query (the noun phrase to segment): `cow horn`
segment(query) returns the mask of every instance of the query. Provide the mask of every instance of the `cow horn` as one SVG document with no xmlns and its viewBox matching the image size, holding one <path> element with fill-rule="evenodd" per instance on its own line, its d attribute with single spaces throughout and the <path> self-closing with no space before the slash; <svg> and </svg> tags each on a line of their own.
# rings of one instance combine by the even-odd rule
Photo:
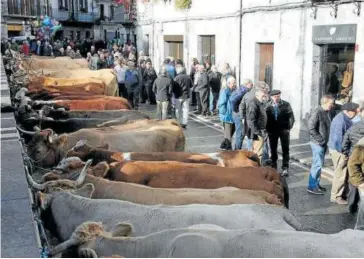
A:
<svg viewBox="0 0 364 259">
<path fill-rule="evenodd" d="M 37 126 L 34 126 L 33 129 L 37 132 L 42 130 Z"/>
<path fill-rule="evenodd" d="M 19 131 L 24 134 L 29 135 L 33 135 L 31 136 L 35 135 L 36 132 L 28 131 L 22 129 L 18 126 L 16 126 Z"/>
<path fill-rule="evenodd" d="M 30 175 L 28 170 L 27 167 L 25 167 L 26 175 L 28 182 L 31 187 L 32 188 L 38 190 L 38 191 L 42 191 L 46 188 L 46 184 L 45 183 L 43 184 L 36 183 Z"/>
<path fill-rule="evenodd" d="M 74 239 L 76 238 L 71 237 L 71 238 L 60 244 L 53 249 L 49 252 L 49 256 L 53 256 L 52 257 L 66 250 L 72 246 L 76 246 L 80 244 L 81 243 L 80 240 Z"/>
<path fill-rule="evenodd" d="M 90 159 L 85 163 L 84 167 L 81 172 L 77 180 L 76 181 L 76 187 L 78 187 L 82 185 L 85 179 L 87 172 L 88 167 L 91 165 L 92 161 L 92 159 Z"/>
</svg>

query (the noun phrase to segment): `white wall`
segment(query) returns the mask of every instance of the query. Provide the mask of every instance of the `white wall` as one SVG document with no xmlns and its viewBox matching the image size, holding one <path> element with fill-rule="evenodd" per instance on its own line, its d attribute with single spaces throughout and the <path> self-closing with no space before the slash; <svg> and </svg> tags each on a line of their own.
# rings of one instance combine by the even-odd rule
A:
<svg viewBox="0 0 364 259">
<path fill-rule="evenodd" d="M 176 9 L 173 1 L 165 3 L 162 1 L 147 5 L 138 2 L 138 14 L 141 19 L 141 25 L 137 29 L 138 38 L 142 39 L 145 34 L 150 34 L 150 53 L 153 58 L 154 64 L 161 64 L 164 59 L 164 44 L 163 35 L 184 35 L 184 60 L 189 68 L 192 58 L 198 57 L 198 37 L 201 35 L 215 35 L 215 45 L 216 65 L 223 65 L 224 62 L 228 62 L 236 71 L 239 71 L 239 17 L 236 13 L 240 7 L 240 0 L 229 0 L 229 4 L 223 4 L 218 0 L 201 0 L 194 1 L 188 12 Z M 139 39 L 138 46 L 139 51 L 144 49 L 143 41 Z M 219 19 L 211 19 L 215 16 L 232 16 Z M 154 21 L 154 24 L 150 23 L 150 19 Z M 153 36 L 153 27 L 154 29 L 154 39 Z"/>
<path fill-rule="evenodd" d="M 305 129 L 306 119 L 312 108 L 317 106 L 319 103 L 311 103 L 313 93 L 312 88 L 313 80 L 312 76 L 313 70 L 313 58 L 312 27 L 316 25 L 347 24 L 357 24 L 357 38 L 356 42 L 359 46 L 359 50 L 355 54 L 354 70 L 355 70 L 353 90 L 354 92 L 353 101 L 357 101 L 360 98 L 364 98 L 364 88 L 361 84 L 360 76 L 364 71 L 364 47 L 360 47 L 364 45 L 364 16 L 358 17 L 353 13 L 354 5 L 350 4 L 347 5 L 339 5 L 337 17 L 336 19 L 330 15 L 331 8 L 319 8 L 316 19 L 311 17 L 311 9 L 302 9 L 284 10 L 272 12 L 257 12 L 244 15 L 242 32 L 243 36 L 242 49 L 242 77 L 256 79 L 256 69 L 254 65 L 258 63 L 256 52 L 256 44 L 267 42 L 274 43 L 273 80 L 273 88 L 282 90 L 282 98 L 288 101 L 292 104 L 296 119 L 296 129 Z M 250 0 L 244 1 L 244 8 L 260 5 L 268 6 L 267 1 L 261 0 Z M 279 2 L 281 4 L 286 1 L 272 1 L 272 4 Z"/>
</svg>

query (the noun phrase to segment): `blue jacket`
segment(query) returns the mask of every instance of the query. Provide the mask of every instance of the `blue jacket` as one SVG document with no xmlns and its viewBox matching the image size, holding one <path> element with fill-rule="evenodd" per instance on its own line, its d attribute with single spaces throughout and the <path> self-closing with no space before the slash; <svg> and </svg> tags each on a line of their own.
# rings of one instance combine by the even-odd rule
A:
<svg viewBox="0 0 364 259">
<path fill-rule="evenodd" d="M 239 106 L 242 99 L 246 92 L 248 92 L 248 89 L 243 85 L 241 85 L 241 86 L 234 90 L 231 94 L 230 100 L 232 104 L 232 106 L 233 112 L 238 113 L 239 111 Z"/>
<path fill-rule="evenodd" d="M 169 78 L 173 80 L 175 78 L 176 74 L 176 73 L 175 69 L 173 65 L 167 64 L 166 67 L 167 73 Z"/>
<path fill-rule="evenodd" d="M 232 113 L 233 112 L 232 105 L 230 98 L 232 92 L 231 89 L 226 87 L 226 88 L 221 89 L 219 96 L 218 103 L 219 117 L 222 122 L 230 123 L 234 123 Z"/>
<path fill-rule="evenodd" d="M 346 132 L 353 124 L 349 117 L 348 117 L 342 112 L 340 112 L 340 113 L 336 115 L 334 119 L 332 120 L 330 128 L 330 132 L 328 146 L 329 148 L 337 151 L 341 153 L 342 151 L 342 145 L 344 136 Z"/>
</svg>

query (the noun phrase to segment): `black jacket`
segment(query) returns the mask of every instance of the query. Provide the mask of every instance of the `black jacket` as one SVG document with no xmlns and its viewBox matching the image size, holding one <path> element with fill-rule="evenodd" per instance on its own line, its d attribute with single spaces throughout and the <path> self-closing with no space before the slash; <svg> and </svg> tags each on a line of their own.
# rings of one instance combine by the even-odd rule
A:
<svg viewBox="0 0 364 259">
<path fill-rule="evenodd" d="M 255 100 L 255 90 L 254 88 L 250 90 L 243 96 L 243 97 L 239 105 L 239 112 L 242 119 L 246 118 L 246 116 L 248 105 L 254 98 Z"/>
<path fill-rule="evenodd" d="M 156 73 L 154 69 L 155 68 L 149 68 L 151 69 L 146 69 L 144 70 L 143 79 L 143 84 L 146 85 L 153 85 L 154 82 L 157 77 Z"/>
<path fill-rule="evenodd" d="M 308 126 L 310 137 L 310 141 L 321 146 L 326 146 L 328 142 L 330 133 L 331 117 L 331 113 L 325 111 L 321 106 L 317 108 L 311 113 L 311 114 L 308 121 Z"/>
<path fill-rule="evenodd" d="M 342 153 L 348 156 L 352 153 L 355 144 L 356 145 L 360 139 L 364 137 L 364 119 L 362 119 L 362 120 L 353 125 L 349 130 L 345 133 L 342 145 Z"/>
<path fill-rule="evenodd" d="M 197 91 L 201 91 L 210 89 L 209 88 L 209 84 L 208 77 L 206 72 L 202 72 L 204 73 L 201 73 L 198 79 L 197 85 L 195 89 Z"/>
<path fill-rule="evenodd" d="M 249 138 L 254 140 L 257 136 L 266 137 L 266 135 L 265 130 L 266 132 L 267 116 L 266 111 L 264 103 L 260 102 L 257 98 L 254 98 L 249 104 L 247 110 L 246 117 L 247 115 L 247 123 L 249 128 L 248 133 Z"/>
<path fill-rule="evenodd" d="M 190 90 L 193 86 L 193 83 L 190 76 L 185 74 L 179 74 L 175 77 L 174 82 L 174 87 L 173 91 L 175 95 L 175 98 L 180 99 L 186 99 L 190 98 Z"/>
<path fill-rule="evenodd" d="M 216 92 L 219 93 L 221 86 L 221 73 L 217 72 L 218 73 L 211 72 L 208 74 L 209 84 L 212 92 Z"/>
<path fill-rule="evenodd" d="M 275 114 L 272 100 L 268 102 L 266 107 L 267 119 L 267 132 L 271 133 L 276 132 L 282 130 L 291 130 L 295 121 L 293 112 L 291 106 L 287 101 L 281 100 L 278 104 L 278 116 L 276 121 L 275 116 Z"/>
<path fill-rule="evenodd" d="M 160 75 L 154 82 L 153 87 L 152 89 L 156 96 L 156 100 L 159 101 L 169 101 L 173 90 L 173 82 L 168 76 L 164 76 Z"/>
</svg>

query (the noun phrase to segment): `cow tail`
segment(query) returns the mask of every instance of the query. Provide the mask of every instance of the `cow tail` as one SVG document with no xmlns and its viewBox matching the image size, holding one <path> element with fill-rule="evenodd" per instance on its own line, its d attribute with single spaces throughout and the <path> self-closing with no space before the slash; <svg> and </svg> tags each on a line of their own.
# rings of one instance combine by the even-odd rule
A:
<svg viewBox="0 0 364 259">
<path fill-rule="evenodd" d="M 282 185 L 283 188 L 284 200 L 283 202 L 285 207 L 288 209 L 289 207 L 289 190 L 285 177 L 284 178 L 281 174 L 280 177 L 280 181 Z"/>
</svg>

